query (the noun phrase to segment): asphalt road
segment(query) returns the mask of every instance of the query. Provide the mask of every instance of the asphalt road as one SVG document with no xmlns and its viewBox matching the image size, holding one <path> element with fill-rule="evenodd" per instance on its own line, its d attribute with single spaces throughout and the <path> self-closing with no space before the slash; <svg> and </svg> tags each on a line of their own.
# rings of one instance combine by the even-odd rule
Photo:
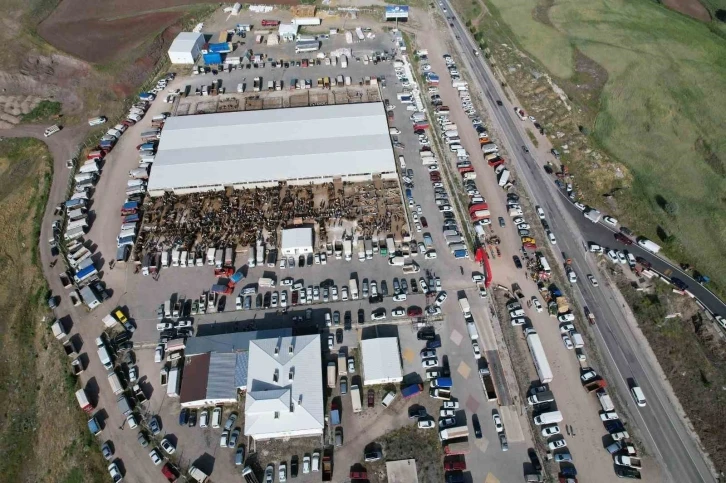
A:
<svg viewBox="0 0 726 483">
<path fill-rule="evenodd" d="M 616 386 L 629 406 L 648 446 L 653 452 L 672 481 L 715 481 L 697 445 L 687 430 L 683 421 L 665 393 L 657 367 L 636 344 L 636 339 L 628 320 L 631 316 L 615 290 L 602 284 L 598 290 L 579 283 L 576 291 L 598 319 L 597 332 L 611 365 L 617 372 L 617 381 L 610 381 L 612 386 Z M 454 16 L 452 29 L 461 50 L 471 68 L 470 72 L 486 98 L 488 110 L 492 114 L 518 174 L 520 182 L 530 195 L 533 201 L 545 210 L 550 225 L 558 240 L 557 249 L 566 252 L 578 274 L 597 273 L 595 258 L 584 250 L 583 243 L 594 241 L 607 246 L 616 247 L 612 231 L 603 225 L 590 223 L 560 192 L 535 159 L 523 153 L 520 146 L 529 145 L 520 120 L 514 117 L 513 106 L 509 105 L 487 64 L 472 53 L 475 46 L 461 22 Z M 669 270 L 687 283 L 694 294 L 710 310 L 718 314 L 726 313 L 723 303 L 679 269 L 635 246 L 630 246 L 629 250 L 650 260 L 657 271 Z M 648 400 L 646 408 L 637 408 L 628 395 L 628 383 L 632 379 L 641 386 Z M 448 15 L 455 15 L 448 2 L 442 1 Z M 502 100 L 505 107 L 498 107 L 495 100 Z"/>
</svg>

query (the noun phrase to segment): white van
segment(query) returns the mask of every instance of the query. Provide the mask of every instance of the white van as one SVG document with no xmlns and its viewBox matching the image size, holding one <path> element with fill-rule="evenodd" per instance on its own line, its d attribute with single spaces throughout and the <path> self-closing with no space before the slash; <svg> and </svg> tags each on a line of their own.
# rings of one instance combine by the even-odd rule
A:
<svg viewBox="0 0 726 483">
<path fill-rule="evenodd" d="M 633 397 L 636 403 L 639 407 L 645 407 L 646 405 L 646 400 L 644 394 L 642 390 L 639 386 L 633 386 L 631 389 L 631 394 Z"/>
<path fill-rule="evenodd" d="M 50 127 L 46 129 L 45 128 L 44 135 L 46 137 L 48 137 L 60 131 L 60 127 L 58 125 L 54 125 Z"/>
<path fill-rule="evenodd" d="M 220 407 L 215 407 L 212 414 L 212 428 L 218 428 L 220 427 L 222 412 L 222 408 Z"/>
</svg>

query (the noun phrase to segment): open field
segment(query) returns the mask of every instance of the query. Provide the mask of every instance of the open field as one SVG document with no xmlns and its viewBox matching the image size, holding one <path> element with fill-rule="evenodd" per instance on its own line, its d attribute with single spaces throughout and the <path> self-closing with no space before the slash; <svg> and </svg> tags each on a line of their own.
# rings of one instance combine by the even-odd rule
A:
<svg viewBox="0 0 726 483">
<path fill-rule="evenodd" d="M 0 244 L 3 248 L 0 254 L 0 309 L 4 315 L 0 323 L 0 329 L 3 357 L 0 363 L 0 404 L 4 408 L 0 420 L 0 471 L 4 481 L 33 482 L 39 481 L 56 482 L 106 481 L 105 464 L 94 446 L 98 444 L 89 433 L 73 395 L 77 383 L 69 371 L 69 363 L 60 346 L 50 333 L 47 320 L 52 316 L 46 308 L 46 285 L 38 265 L 37 244 L 39 219 L 43 214 L 50 177 L 50 156 L 43 143 L 28 139 L 0 140 Z"/>
<path fill-rule="evenodd" d="M 532 88 L 532 96 L 520 96 L 528 110 L 532 111 L 548 130 L 554 144 L 565 153 L 564 161 L 578 176 L 578 186 L 586 200 L 602 207 L 604 194 L 614 194 L 606 208 L 633 229 L 664 244 L 667 253 L 682 262 L 687 262 L 712 277 L 716 291 L 726 286 L 726 262 L 718 249 L 726 240 L 726 212 L 723 205 L 726 171 L 726 145 L 717 129 L 726 123 L 726 99 L 718 94 L 726 88 L 726 43 L 703 24 L 650 2 L 600 1 L 583 6 L 572 2 L 556 2 L 545 12 L 531 15 L 536 2 L 491 0 L 487 5 L 495 15 L 483 21 L 494 57 L 517 93 L 520 86 L 539 86 L 552 93 L 537 64 L 543 66 L 581 110 L 566 111 L 557 96 L 550 96 L 549 105 L 540 104 L 541 90 Z M 577 133 L 577 125 L 592 126 L 592 136 L 584 137 Z M 511 45 L 518 45 L 534 58 L 521 57 Z M 675 207 L 675 212 L 667 213 L 664 206 Z"/>
<path fill-rule="evenodd" d="M 111 61 L 133 49 L 181 19 L 186 11 L 201 3 L 217 4 L 220 2 L 187 0 L 155 0 L 151 1 L 137 0 L 127 2 L 119 1 L 101 3 L 84 0 L 63 1 L 52 14 L 38 26 L 38 32 L 49 43 L 59 49 L 89 62 L 104 63 Z M 275 4 L 291 4 L 294 2 L 278 1 Z M 262 4 L 271 2 L 261 1 Z"/>
</svg>

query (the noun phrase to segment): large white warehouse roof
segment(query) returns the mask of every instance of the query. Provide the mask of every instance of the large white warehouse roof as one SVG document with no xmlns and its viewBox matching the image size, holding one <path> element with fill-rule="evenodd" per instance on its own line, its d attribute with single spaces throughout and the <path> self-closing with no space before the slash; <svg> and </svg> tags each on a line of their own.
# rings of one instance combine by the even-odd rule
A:
<svg viewBox="0 0 726 483">
<path fill-rule="evenodd" d="M 170 117 L 165 124 L 147 188 L 153 197 L 166 191 L 185 192 L 220 190 L 227 186 L 246 187 L 276 184 L 280 179 L 294 183 L 323 183 L 338 177 L 351 181 L 370 179 L 372 174 L 382 174 L 386 179 L 397 176 L 385 111 L 382 102 L 296 108 Z"/>
</svg>

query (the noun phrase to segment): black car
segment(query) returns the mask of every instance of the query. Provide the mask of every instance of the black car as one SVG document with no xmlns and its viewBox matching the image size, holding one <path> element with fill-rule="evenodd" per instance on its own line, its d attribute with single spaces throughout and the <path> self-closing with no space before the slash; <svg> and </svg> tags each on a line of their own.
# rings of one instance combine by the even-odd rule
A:
<svg viewBox="0 0 726 483">
<path fill-rule="evenodd" d="M 291 475 L 292 478 L 296 478 L 298 475 L 298 470 L 299 464 L 297 455 L 293 455 L 291 459 L 290 471 Z"/>
<path fill-rule="evenodd" d="M 515 255 L 514 257 L 513 255 L 513 260 L 516 268 L 518 269 L 522 269 L 522 265 L 521 261 L 519 257 Z"/>
<path fill-rule="evenodd" d="M 634 468 L 616 465 L 615 468 L 616 475 L 620 478 L 637 479 L 641 479 L 640 471 Z"/>
<path fill-rule="evenodd" d="M 678 278 L 673 277 L 672 279 L 671 277 L 671 281 L 675 287 L 682 291 L 687 289 L 689 287 L 683 281 Z"/>
<path fill-rule="evenodd" d="M 358 312 L 358 323 L 360 324 L 364 324 L 365 320 L 365 313 L 364 309 L 359 309 Z"/>
<path fill-rule="evenodd" d="M 336 337 L 338 345 L 343 343 L 343 330 L 341 329 L 337 329 L 336 332 Z"/>
<path fill-rule="evenodd" d="M 264 296 L 263 308 L 268 309 L 266 308 L 270 308 L 271 304 L 271 294 L 270 292 L 266 292 Z"/>
<path fill-rule="evenodd" d="M 417 333 L 417 339 L 420 340 L 435 340 L 435 335 L 436 337 L 435 330 L 432 328 L 424 328 Z"/>
<path fill-rule="evenodd" d="M 197 410 L 195 409 L 191 409 L 189 414 L 188 425 L 190 427 L 195 427 L 197 422 Z"/>
<path fill-rule="evenodd" d="M 298 264 L 299 267 L 304 267 L 305 265 L 305 257 L 304 255 L 300 255 L 299 257 Z"/>
<path fill-rule="evenodd" d="M 503 104 L 501 100 L 497 100 L 496 103 L 499 106 L 503 106 Z"/>
<path fill-rule="evenodd" d="M 346 311 L 344 317 L 344 329 L 347 330 L 351 330 L 351 319 L 352 321 L 351 313 L 350 311 Z"/>
<path fill-rule="evenodd" d="M 520 199 L 519 195 L 518 195 L 514 193 L 510 193 L 507 195 L 507 199 L 510 200 L 517 201 Z"/>
<path fill-rule="evenodd" d="M 543 471 L 542 470 L 542 466 L 536 452 L 533 448 L 529 448 L 531 449 L 528 449 L 528 456 L 532 465 L 533 469 L 537 472 Z"/>
<path fill-rule="evenodd" d="M 386 296 L 388 296 L 388 291 L 387 282 L 384 280 L 383 279 L 380 283 L 380 294 L 385 297 Z"/>
<path fill-rule="evenodd" d="M 110 297 L 106 290 L 104 286 L 101 281 L 98 281 L 91 283 L 91 287 L 101 300 L 101 302 L 108 300 Z"/>
<path fill-rule="evenodd" d="M 182 408 L 179 417 L 179 425 L 182 426 L 187 424 L 188 423 L 189 411 L 187 408 Z"/>
<path fill-rule="evenodd" d="M 219 312 L 223 312 L 225 307 L 226 301 L 226 297 L 222 296 L 222 298 L 221 296 L 218 303 L 217 310 Z"/>
<path fill-rule="evenodd" d="M 408 414 L 409 419 L 425 418 L 427 415 L 426 408 L 418 405 L 414 405 L 409 408 L 409 416 Z"/>
<path fill-rule="evenodd" d="M 499 217 L 498 219 L 500 228 L 501 227 L 505 227 L 505 221 L 503 217 Z"/>
<path fill-rule="evenodd" d="M 549 230 L 549 226 L 547 221 L 545 220 L 541 220 L 541 223 L 543 227 L 545 230 Z"/>
<path fill-rule="evenodd" d="M 480 424 L 479 419 L 477 414 L 472 415 L 472 422 L 474 430 L 475 435 L 477 439 L 481 439 L 482 437 L 482 433 Z"/>
<path fill-rule="evenodd" d="M 455 219 L 455 215 L 454 213 L 449 211 L 445 211 L 444 213 L 443 211 L 443 217 L 445 220 L 448 219 Z"/>
<path fill-rule="evenodd" d="M 130 340 L 131 336 L 130 332 L 125 331 L 120 333 L 114 337 L 114 343 L 117 345 L 122 344 L 127 341 Z"/>
<path fill-rule="evenodd" d="M 313 265 L 313 259 L 314 257 L 312 253 L 309 253 L 307 256 L 307 264 L 309 265 Z"/>
</svg>

